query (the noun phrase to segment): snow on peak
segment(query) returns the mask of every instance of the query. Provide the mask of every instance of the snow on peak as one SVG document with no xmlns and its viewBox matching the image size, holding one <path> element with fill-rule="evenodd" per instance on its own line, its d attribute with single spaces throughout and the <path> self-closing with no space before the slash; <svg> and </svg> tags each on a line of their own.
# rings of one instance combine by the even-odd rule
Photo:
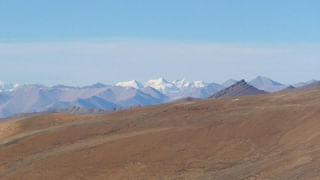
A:
<svg viewBox="0 0 320 180">
<path fill-rule="evenodd" d="M 172 82 L 175 86 L 179 88 L 188 87 L 192 84 L 184 79 L 181 80 L 176 80 L 172 81 Z"/>
<path fill-rule="evenodd" d="M 207 83 L 206 83 L 202 81 L 194 81 L 193 84 L 195 88 L 202 88 L 207 86 Z"/>
<path fill-rule="evenodd" d="M 150 79 L 147 83 L 162 84 L 168 84 L 169 82 L 165 79 L 162 77 L 159 78 L 151 80 Z"/>
<path fill-rule="evenodd" d="M 184 79 L 180 80 L 176 80 L 169 82 L 163 78 L 157 78 L 159 79 L 150 80 L 145 84 L 145 88 L 149 86 L 154 88 L 163 92 L 174 92 L 180 89 L 193 88 L 202 88 L 207 86 L 208 84 L 202 81 L 197 81 L 191 82 Z"/>
<path fill-rule="evenodd" d="M 0 81 L 0 92 L 9 91 L 13 91 L 14 90 L 20 86 L 19 84 L 10 83 L 6 83 L 2 81 Z"/>
<path fill-rule="evenodd" d="M 184 79 L 180 80 L 176 80 L 171 82 L 177 87 L 180 88 L 201 88 L 206 86 L 207 84 L 202 81 L 197 81 L 191 82 L 187 81 Z"/>
<path fill-rule="evenodd" d="M 131 80 L 129 81 L 119 82 L 115 85 L 117 86 L 126 87 L 131 87 L 136 89 L 140 89 L 143 88 L 143 85 L 137 81 L 135 80 Z"/>
<path fill-rule="evenodd" d="M 170 82 L 169 82 L 163 78 L 157 78 L 159 79 L 149 80 L 149 81 L 145 83 L 145 87 L 151 87 L 155 89 L 162 91 L 160 92 L 176 91 L 178 89 L 175 84 L 174 84 Z"/>
</svg>

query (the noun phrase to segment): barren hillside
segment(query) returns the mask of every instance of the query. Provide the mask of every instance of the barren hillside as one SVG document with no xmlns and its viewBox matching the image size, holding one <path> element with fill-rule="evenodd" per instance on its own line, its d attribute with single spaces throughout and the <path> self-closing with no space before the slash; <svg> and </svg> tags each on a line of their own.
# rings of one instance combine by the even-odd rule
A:
<svg viewBox="0 0 320 180">
<path fill-rule="evenodd" d="M 141 107 L 104 115 L 82 115 L 54 114 L 31 117 L 15 121 L 0 123 L 0 179 L 44 179 L 48 180 L 65 179 L 203 179 L 233 180 L 238 179 L 276 179 L 304 179 L 311 180 L 320 178 L 320 91 L 302 91 L 251 96 L 184 102 L 178 102 L 146 107 Z"/>
</svg>

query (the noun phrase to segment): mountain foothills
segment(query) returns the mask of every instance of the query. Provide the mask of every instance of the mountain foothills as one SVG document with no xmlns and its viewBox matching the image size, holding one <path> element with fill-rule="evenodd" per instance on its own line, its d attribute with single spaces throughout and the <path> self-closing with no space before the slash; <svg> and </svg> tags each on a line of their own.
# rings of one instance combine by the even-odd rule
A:
<svg viewBox="0 0 320 180">
<path fill-rule="evenodd" d="M 12 84 L 0 82 L 0 117 L 7 117 L 19 113 L 27 113 L 47 111 L 53 111 L 71 108 L 76 106 L 81 108 L 109 110 L 112 109 L 123 109 L 136 106 L 154 105 L 186 98 L 189 97 L 192 99 L 201 99 L 210 97 L 217 98 L 236 96 L 252 95 L 264 93 L 271 93 L 290 88 L 291 87 L 272 80 L 266 77 L 259 76 L 249 82 L 241 81 L 239 84 L 237 80 L 231 79 L 222 84 L 212 83 L 208 83 L 201 81 L 195 81 L 191 82 L 186 80 L 179 80 L 169 81 L 163 78 L 160 78 L 147 81 L 144 85 L 138 81 L 134 80 L 116 83 L 115 85 L 107 85 L 99 83 L 88 86 L 80 87 L 74 87 L 62 85 L 58 85 L 51 87 L 37 84 L 25 85 Z M 309 89 L 306 87 L 311 86 L 311 90 L 319 86 L 313 85 L 319 81 L 308 81 L 308 82 L 296 84 L 297 85 L 290 90 Z"/>
</svg>

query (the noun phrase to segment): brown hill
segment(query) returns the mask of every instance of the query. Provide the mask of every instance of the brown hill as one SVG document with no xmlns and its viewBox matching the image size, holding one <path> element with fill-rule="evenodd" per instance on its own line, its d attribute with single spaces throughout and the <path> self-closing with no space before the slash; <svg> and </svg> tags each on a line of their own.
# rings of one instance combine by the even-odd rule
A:
<svg viewBox="0 0 320 180">
<path fill-rule="evenodd" d="M 314 82 L 310 84 L 297 88 L 297 90 L 311 90 L 320 89 L 320 81 L 315 81 L 317 82 Z"/>
<path fill-rule="evenodd" d="M 267 92 L 260 90 L 246 83 L 245 80 L 241 80 L 227 88 L 224 89 L 216 93 L 209 97 L 210 98 L 216 98 L 214 99 L 221 98 L 229 97 L 242 96 L 255 95 L 262 94 L 266 94 Z"/>
<path fill-rule="evenodd" d="M 104 115 L 88 115 L 54 114 L 31 117 L 16 121 L 0 123 L 0 179 L 30 179 L 34 180 L 81 179 L 203 179 L 211 180 L 258 179 L 264 180 L 297 179 L 317 180 L 320 176 L 320 91 L 300 91 L 296 92 L 270 94 L 261 96 L 250 96 L 238 98 L 211 99 L 192 102 L 179 102 L 155 106 L 141 107 Z"/>
<path fill-rule="evenodd" d="M 317 82 L 314 82 L 310 84 L 303 86 L 299 87 L 295 87 L 291 86 L 291 85 L 284 89 L 279 92 L 283 92 L 298 91 L 315 90 L 320 89 L 320 81 L 315 81 Z"/>
<path fill-rule="evenodd" d="M 291 85 L 289 85 L 289 86 L 277 92 L 288 92 L 297 90 L 297 88 Z"/>
</svg>

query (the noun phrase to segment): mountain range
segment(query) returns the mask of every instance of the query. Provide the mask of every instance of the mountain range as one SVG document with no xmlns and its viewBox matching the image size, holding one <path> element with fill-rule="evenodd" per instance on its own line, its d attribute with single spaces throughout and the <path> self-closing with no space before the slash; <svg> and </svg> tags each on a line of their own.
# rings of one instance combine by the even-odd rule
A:
<svg viewBox="0 0 320 180">
<path fill-rule="evenodd" d="M 210 97 L 215 98 L 250 95 L 276 92 L 291 87 L 291 89 L 299 90 L 320 88 L 317 81 L 309 81 L 304 83 L 300 83 L 298 87 L 282 84 L 263 76 L 259 76 L 247 83 L 243 80 L 239 81 L 231 79 L 221 84 L 198 81 L 177 80 L 171 81 L 161 78 L 150 80 L 143 84 L 135 80 L 119 82 L 114 85 L 107 85 L 100 83 L 82 87 L 75 87 L 63 85 L 58 85 L 50 87 L 38 84 L 24 85 L 5 83 L 0 82 L 0 117 L 7 117 L 17 113 L 26 113 L 48 111 L 66 109 L 73 107 L 78 107 L 92 109 L 99 109 L 103 110 L 127 108 L 137 106 L 154 105 L 186 98 L 191 96 L 191 99 L 201 99 Z"/>
<path fill-rule="evenodd" d="M 83 87 L 76 87 L 60 86 L 48 87 L 40 85 L 22 85 L 12 91 L 0 92 L 0 117 L 6 117 L 16 113 L 21 113 L 45 111 L 69 108 L 73 106 L 76 106 L 94 109 L 103 109 L 126 108 L 134 106 L 159 104 L 167 101 L 167 97 L 158 91 L 150 87 L 139 89 L 116 86 L 112 86 L 99 84 L 95 84 L 95 85 Z"/>
</svg>

